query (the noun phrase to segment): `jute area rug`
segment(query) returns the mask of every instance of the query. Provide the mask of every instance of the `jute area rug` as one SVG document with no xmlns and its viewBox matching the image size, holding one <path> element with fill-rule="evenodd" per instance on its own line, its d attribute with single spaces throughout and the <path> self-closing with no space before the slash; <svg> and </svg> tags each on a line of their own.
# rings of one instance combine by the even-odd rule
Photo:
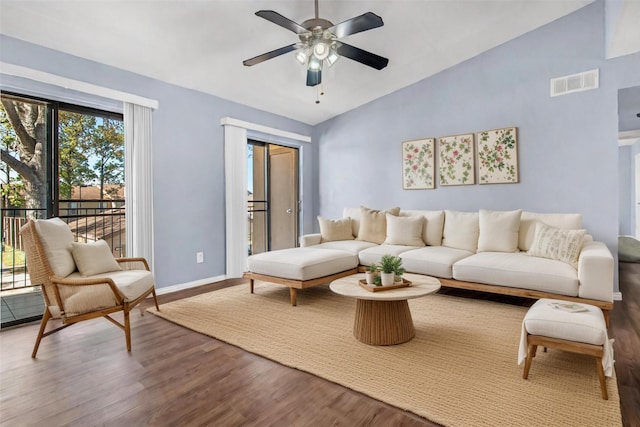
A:
<svg viewBox="0 0 640 427">
<path fill-rule="evenodd" d="M 487 301 L 467 299 L 437 294 L 409 301 L 416 331 L 415 339 L 401 345 L 382 347 L 362 344 L 352 336 L 355 300 L 334 294 L 324 284 L 298 292 L 298 307 L 290 306 L 288 288 L 272 284 L 256 282 L 255 294 L 249 294 L 248 285 L 232 287 L 161 305 L 161 313 L 150 307 L 149 312 L 188 328 L 234 345 L 287 366 L 311 373 L 446 426 L 621 426 L 618 392 L 615 377 L 607 379 L 609 401 L 601 399 L 594 358 L 553 350 L 546 353 L 539 349 L 527 381 L 522 378 L 522 366 L 516 365 L 521 324 L 527 308 Z"/>
</svg>

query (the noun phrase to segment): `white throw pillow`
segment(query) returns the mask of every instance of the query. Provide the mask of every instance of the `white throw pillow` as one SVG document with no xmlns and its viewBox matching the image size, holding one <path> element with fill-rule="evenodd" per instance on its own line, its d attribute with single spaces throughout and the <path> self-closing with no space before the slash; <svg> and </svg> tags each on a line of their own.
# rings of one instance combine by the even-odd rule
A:
<svg viewBox="0 0 640 427">
<path fill-rule="evenodd" d="M 423 230 L 423 226 L 425 218 L 421 216 L 415 216 L 403 217 L 387 214 L 386 217 L 387 226 L 386 237 L 384 244 L 393 245 L 418 246 L 426 246 L 422 238 Z"/>
<path fill-rule="evenodd" d="M 476 252 L 478 243 L 479 233 L 479 214 L 476 212 L 465 212 L 445 210 L 445 217 L 443 237 L 443 241 L 442 246 L 471 251 Z"/>
<path fill-rule="evenodd" d="M 333 220 L 328 219 L 318 216 L 318 220 L 321 234 L 321 242 L 325 242 L 347 240 L 353 240 L 351 219 L 350 217 Z"/>
<path fill-rule="evenodd" d="M 386 238 L 386 230 L 387 226 L 386 221 L 386 214 L 389 213 L 395 216 L 399 215 L 400 208 L 398 207 L 393 208 L 383 211 L 370 209 L 363 206 L 360 207 L 360 225 L 357 240 L 366 241 L 378 244 L 382 244 Z"/>
<path fill-rule="evenodd" d="M 89 243 L 71 243 L 71 251 L 79 272 L 83 276 L 89 276 L 109 272 L 123 270 L 115 259 L 107 242 L 103 240 L 98 241 Z"/>
<path fill-rule="evenodd" d="M 582 229 L 578 230 L 567 230 L 551 227 L 539 221 L 536 225 L 533 244 L 527 253 L 528 255 L 547 258 L 562 261 L 577 268 L 578 259 L 582 246 L 586 230 Z"/>
<path fill-rule="evenodd" d="M 75 271 L 76 266 L 69 247 L 70 243 L 74 242 L 74 237 L 70 229 L 66 223 L 59 218 L 53 218 L 45 220 L 34 220 L 36 229 L 48 261 L 55 276 L 62 278 L 66 277 Z"/>
<path fill-rule="evenodd" d="M 479 214 L 479 229 L 478 252 L 518 252 L 518 244 L 521 210 L 509 211 L 493 211 L 480 209 Z"/>
<path fill-rule="evenodd" d="M 426 245 L 433 246 L 441 246 L 442 242 L 445 214 L 444 210 L 405 210 L 400 212 L 400 216 L 422 216 L 426 219 L 423 228 L 423 239 Z"/>
</svg>

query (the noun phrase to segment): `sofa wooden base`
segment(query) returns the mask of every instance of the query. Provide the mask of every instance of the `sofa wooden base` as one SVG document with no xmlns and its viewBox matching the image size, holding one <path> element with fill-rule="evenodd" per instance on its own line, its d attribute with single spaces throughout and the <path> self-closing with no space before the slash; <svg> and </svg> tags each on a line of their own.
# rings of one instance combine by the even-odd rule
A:
<svg viewBox="0 0 640 427">
<path fill-rule="evenodd" d="M 339 278 L 355 274 L 358 272 L 357 267 L 349 270 L 322 277 L 306 280 L 301 280 L 289 279 L 250 272 L 245 272 L 242 277 L 245 278 L 250 279 L 250 292 L 254 294 L 254 280 L 258 280 L 278 284 L 289 287 L 290 291 L 290 299 L 292 307 L 297 305 L 297 289 L 303 289 L 325 283 L 328 283 Z"/>
<path fill-rule="evenodd" d="M 460 281 L 453 279 L 437 278 L 440 280 L 442 287 L 447 287 L 477 291 L 535 299 L 546 298 L 562 300 L 593 305 L 602 309 L 605 319 L 607 327 L 609 327 L 610 321 L 610 311 L 614 306 L 613 302 L 581 298 L 541 291 L 527 289 L 493 285 L 480 283 Z M 365 272 L 367 267 L 365 266 L 359 266 L 357 271 Z"/>
</svg>

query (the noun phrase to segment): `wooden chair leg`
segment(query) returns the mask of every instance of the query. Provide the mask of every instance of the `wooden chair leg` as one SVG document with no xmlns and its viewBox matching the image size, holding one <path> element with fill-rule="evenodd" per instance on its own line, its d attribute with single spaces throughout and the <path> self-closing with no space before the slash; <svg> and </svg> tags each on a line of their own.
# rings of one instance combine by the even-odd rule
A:
<svg viewBox="0 0 640 427">
<path fill-rule="evenodd" d="M 48 322 L 52 316 L 51 315 L 48 309 L 48 307 L 45 307 L 39 330 L 33 350 L 31 358 L 35 358 L 42 338 Z"/>
<path fill-rule="evenodd" d="M 596 357 L 596 361 L 597 369 L 598 374 L 601 388 L 602 397 L 604 400 L 608 400 L 608 395 L 606 385 L 606 378 L 604 372 L 604 370 L 602 364 L 602 358 L 600 357 Z"/>
<path fill-rule="evenodd" d="M 160 311 L 159 308 L 158 302 L 156 294 L 155 287 L 152 291 L 152 293 L 154 301 L 156 308 L 157 311 Z"/>
<path fill-rule="evenodd" d="M 297 292 L 296 288 L 290 287 L 290 299 L 292 307 L 297 305 Z"/>
<path fill-rule="evenodd" d="M 129 312 L 128 308 L 125 308 L 124 313 L 124 328 L 126 343 L 126 347 L 128 352 L 131 352 L 131 340 L 130 325 L 130 321 Z"/>
<path fill-rule="evenodd" d="M 537 345 L 528 344 L 528 348 L 527 357 L 526 357 L 524 370 L 523 373 L 523 379 L 527 379 L 532 361 L 533 357 L 535 357 L 535 356 L 537 349 Z"/>
</svg>

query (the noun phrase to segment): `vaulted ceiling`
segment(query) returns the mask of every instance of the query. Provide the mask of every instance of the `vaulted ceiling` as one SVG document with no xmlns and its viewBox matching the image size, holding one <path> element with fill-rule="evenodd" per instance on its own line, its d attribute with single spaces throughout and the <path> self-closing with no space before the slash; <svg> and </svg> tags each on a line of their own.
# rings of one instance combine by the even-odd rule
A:
<svg viewBox="0 0 640 427">
<path fill-rule="evenodd" d="M 319 16 L 336 24 L 369 11 L 382 17 L 385 26 L 346 37 L 345 42 L 389 59 L 389 66 L 379 71 L 345 58 L 323 72 L 322 96 L 318 95 L 319 89 L 305 86 L 306 68 L 294 60 L 294 53 L 289 53 L 251 67 L 242 66 L 243 60 L 298 41 L 296 34 L 256 16 L 255 12 L 262 9 L 273 10 L 298 23 L 314 16 L 314 2 L 310 0 L 285 1 L 281 0 L 182 0 L 148 1 L 99 0 L 88 1 L 68 0 L 0 0 L 0 31 L 4 34 L 78 56 L 295 119 L 310 124 L 316 124 L 425 78 L 568 14 L 588 4 L 594 0 L 565 0 L 543 1 L 521 0 L 439 0 L 405 1 L 319 0 Z"/>
</svg>

